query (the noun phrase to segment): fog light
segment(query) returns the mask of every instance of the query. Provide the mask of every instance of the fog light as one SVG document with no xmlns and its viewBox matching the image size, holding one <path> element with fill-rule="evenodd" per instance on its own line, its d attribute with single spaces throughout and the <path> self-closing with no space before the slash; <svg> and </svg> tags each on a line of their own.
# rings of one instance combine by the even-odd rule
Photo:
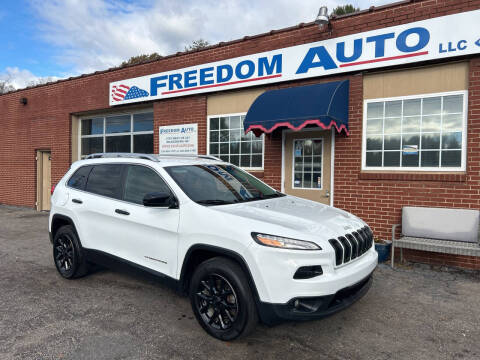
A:
<svg viewBox="0 0 480 360">
<path fill-rule="evenodd" d="M 315 277 L 323 274 L 323 271 L 321 266 L 319 265 L 315 265 L 317 266 L 308 266 L 300 267 L 295 273 L 293 278 L 296 279 L 307 279 Z"/>
</svg>

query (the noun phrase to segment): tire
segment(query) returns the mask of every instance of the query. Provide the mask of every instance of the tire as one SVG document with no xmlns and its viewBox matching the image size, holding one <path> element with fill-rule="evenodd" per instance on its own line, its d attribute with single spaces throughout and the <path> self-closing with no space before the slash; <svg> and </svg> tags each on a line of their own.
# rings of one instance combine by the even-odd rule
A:
<svg viewBox="0 0 480 360">
<path fill-rule="evenodd" d="M 71 225 L 64 225 L 55 234 L 53 242 L 53 259 L 56 267 L 61 276 L 67 279 L 72 279 L 81 277 L 87 274 L 88 270 L 88 266 L 84 254 L 82 247 L 76 232 Z"/>
<path fill-rule="evenodd" d="M 256 306 L 252 292 L 245 274 L 239 265 L 235 262 L 226 258 L 215 257 L 200 264 L 195 270 L 190 282 L 189 295 L 193 311 L 198 321 L 205 331 L 215 338 L 225 341 L 229 341 L 248 334 L 253 331 L 258 321 Z"/>
</svg>

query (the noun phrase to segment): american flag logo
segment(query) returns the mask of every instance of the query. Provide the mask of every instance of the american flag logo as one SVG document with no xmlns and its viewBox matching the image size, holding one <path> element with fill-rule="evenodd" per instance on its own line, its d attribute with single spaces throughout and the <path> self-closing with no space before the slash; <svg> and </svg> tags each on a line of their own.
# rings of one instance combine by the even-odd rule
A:
<svg viewBox="0 0 480 360">
<path fill-rule="evenodd" d="M 112 88 L 112 99 L 116 101 L 120 101 L 139 98 L 141 97 L 145 97 L 150 96 L 148 92 L 135 86 L 130 87 L 122 84 L 120 85 L 114 85 Z"/>
</svg>

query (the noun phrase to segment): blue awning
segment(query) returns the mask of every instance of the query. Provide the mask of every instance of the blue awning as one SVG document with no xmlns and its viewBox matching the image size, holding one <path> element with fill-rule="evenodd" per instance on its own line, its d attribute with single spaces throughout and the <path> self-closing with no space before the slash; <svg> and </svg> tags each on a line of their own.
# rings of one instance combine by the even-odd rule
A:
<svg viewBox="0 0 480 360">
<path fill-rule="evenodd" d="M 277 128 L 286 127 L 297 131 L 308 125 L 315 125 L 327 130 L 334 126 L 340 133 L 343 129 L 348 134 L 349 80 L 280 89 L 268 91 L 260 95 L 253 103 L 248 111 L 244 121 L 245 134 L 252 130 L 257 137 L 264 133 L 270 133 Z"/>
</svg>

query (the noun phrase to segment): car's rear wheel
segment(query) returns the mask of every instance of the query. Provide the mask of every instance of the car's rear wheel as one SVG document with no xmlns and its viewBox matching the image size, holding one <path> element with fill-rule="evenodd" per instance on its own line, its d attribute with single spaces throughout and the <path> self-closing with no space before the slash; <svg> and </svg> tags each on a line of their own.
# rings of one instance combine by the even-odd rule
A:
<svg viewBox="0 0 480 360">
<path fill-rule="evenodd" d="M 197 267 L 191 279 L 190 286 L 190 298 L 193 311 L 201 326 L 211 335 L 221 340 L 232 340 L 240 336 L 245 336 L 253 330 L 258 320 L 255 303 L 247 278 L 238 264 L 226 258 L 217 257 L 205 261 Z"/>
<path fill-rule="evenodd" d="M 53 244 L 53 255 L 56 268 L 62 277 L 69 279 L 77 278 L 85 275 L 88 271 L 88 266 L 77 235 L 73 227 L 69 225 L 64 225 L 55 233 Z"/>
</svg>

